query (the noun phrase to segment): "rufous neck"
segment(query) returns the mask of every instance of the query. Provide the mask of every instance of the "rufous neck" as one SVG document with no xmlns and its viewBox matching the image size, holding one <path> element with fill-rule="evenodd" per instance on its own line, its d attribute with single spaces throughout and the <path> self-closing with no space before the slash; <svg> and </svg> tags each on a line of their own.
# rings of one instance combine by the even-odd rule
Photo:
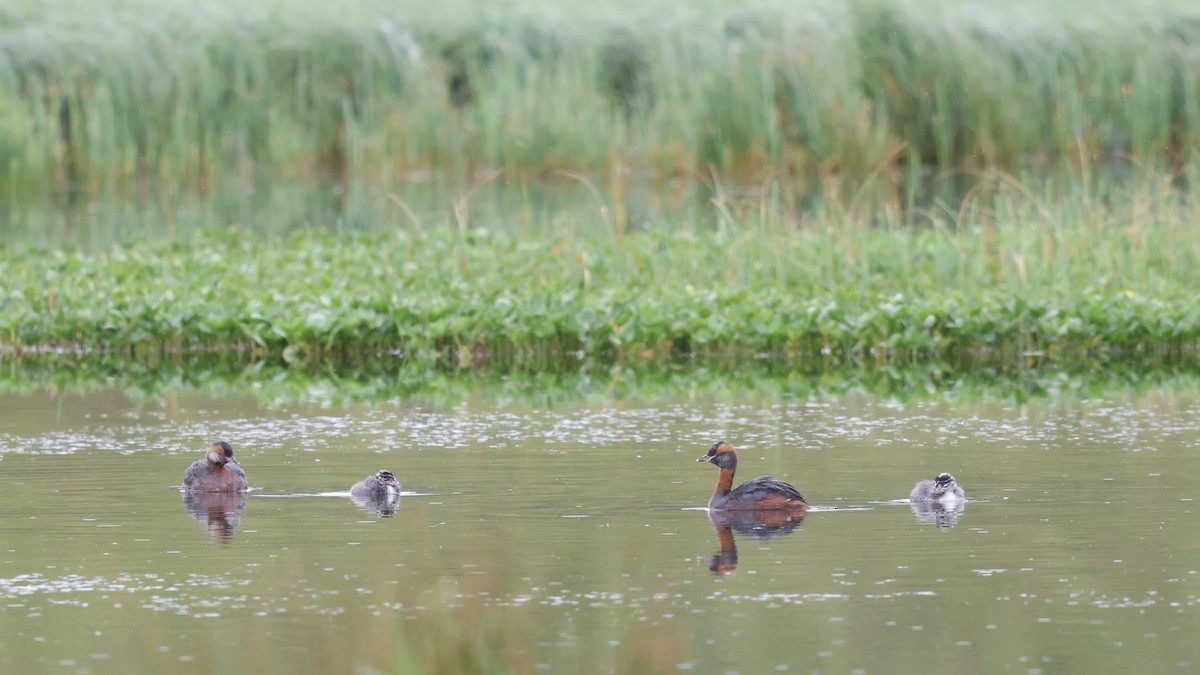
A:
<svg viewBox="0 0 1200 675">
<path fill-rule="evenodd" d="M 721 468 L 714 495 L 722 497 L 730 493 L 732 489 L 734 476 L 734 470 Z"/>
</svg>

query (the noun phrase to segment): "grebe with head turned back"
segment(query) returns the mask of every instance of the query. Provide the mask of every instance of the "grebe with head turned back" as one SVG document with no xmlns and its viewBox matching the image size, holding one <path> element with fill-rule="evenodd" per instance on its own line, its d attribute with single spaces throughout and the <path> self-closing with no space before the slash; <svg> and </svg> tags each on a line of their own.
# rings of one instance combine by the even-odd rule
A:
<svg viewBox="0 0 1200 675">
<path fill-rule="evenodd" d="M 711 446 L 706 454 L 695 461 L 714 463 L 720 470 L 717 485 L 708 503 L 709 510 L 771 510 L 778 509 L 795 510 L 806 509 L 808 505 L 796 488 L 786 483 L 762 476 L 742 484 L 736 488 L 732 488 L 737 462 L 737 456 L 733 447 L 726 442 L 720 441 Z"/>
<path fill-rule="evenodd" d="M 377 499 L 386 498 L 392 494 L 398 495 L 401 488 L 400 483 L 389 470 L 380 470 L 374 475 L 366 478 L 353 485 L 350 491 L 352 496 L 367 499 Z"/>
<path fill-rule="evenodd" d="M 226 441 L 215 441 L 207 450 L 205 459 L 196 461 L 189 466 L 185 473 L 183 489 L 190 492 L 240 492 L 248 489 L 244 471 L 233 457 L 232 447 Z"/>
<path fill-rule="evenodd" d="M 935 479 L 918 481 L 910 493 L 910 501 L 916 503 L 927 503 L 931 502 L 950 503 L 965 501 L 965 496 L 963 491 L 957 484 L 955 479 L 951 474 L 942 472 Z"/>
</svg>

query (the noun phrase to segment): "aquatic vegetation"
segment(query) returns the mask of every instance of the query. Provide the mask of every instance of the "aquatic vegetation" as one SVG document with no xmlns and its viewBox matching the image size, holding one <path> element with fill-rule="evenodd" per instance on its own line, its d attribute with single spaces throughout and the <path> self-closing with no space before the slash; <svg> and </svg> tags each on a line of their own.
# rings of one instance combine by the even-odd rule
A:
<svg viewBox="0 0 1200 675">
<path fill-rule="evenodd" d="M 88 249 L 37 247 L 38 237 L 12 236 L 0 247 L 0 354 L 28 356 L 66 350 L 137 357 L 222 353 L 299 365 L 381 358 L 560 371 L 581 360 L 612 362 L 763 358 L 877 366 L 927 361 L 974 367 L 1048 362 L 1095 366 L 1130 359 L 1164 362 L 1192 357 L 1200 330 L 1197 252 L 1190 228 L 1200 211 L 1182 186 L 1195 180 L 1200 101 L 1200 16 L 1193 2 L 1161 0 L 1132 20 L 1120 3 L 1088 3 L 1086 16 L 1070 4 L 866 2 L 621 3 L 569 8 L 534 0 L 481 10 L 468 0 L 427 8 L 370 0 L 342 4 L 133 1 L 72 10 L 27 3 L 7 8 L 0 42 L 0 190 L 13 203 L 55 193 L 63 222 L 85 221 L 100 195 L 153 195 L 164 222 L 138 223 Z M 287 228 L 254 227 L 254 216 L 184 197 L 234 188 L 253 194 L 268 183 L 311 185 L 340 205 L 338 223 L 314 223 L 305 205 L 287 213 Z M 414 208 L 395 186 L 433 175 L 432 168 L 463 177 L 466 187 L 431 214 Z M 674 176 L 703 177 L 687 208 L 669 213 L 636 205 L 634 184 L 672 185 Z M 470 195 L 499 174 L 521 197 L 499 219 L 473 220 Z M 581 185 L 587 210 L 535 209 L 529 186 L 549 180 Z M 190 208 L 232 229 L 217 233 L 183 213 Z"/>
<path fill-rule="evenodd" d="M 1048 212 L 1037 227 L 991 215 L 965 225 L 881 229 L 857 226 L 791 229 L 775 223 L 732 222 L 714 231 L 662 228 L 628 234 L 571 232 L 513 234 L 489 230 L 441 229 L 366 233 L 299 231 L 279 240 L 229 229 L 170 244 L 138 243 L 93 254 L 67 250 L 0 249 L 7 280 L 0 299 L 0 346 L 9 354 L 68 349 L 129 355 L 229 352 L 296 363 L 390 357 L 467 365 L 491 362 L 551 370 L 578 359 L 621 361 L 699 356 L 813 359 L 827 364 L 902 363 L 928 359 L 974 364 L 1053 362 L 1096 365 L 1124 359 L 1168 360 L 1192 355 L 1200 332 L 1200 253 L 1189 230 L 1190 206 L 1163 206 L 1150 216 L 1096 211 L 1091 222 Z"/>
<path fill-rule="evenodd" d="M 1160 0 L 1133 14 L 1117 0 L 1097 2 L 845 2 L 609 2 L 579 7 L 538 0 L 498 4 L 467 0 L 429 5 L 362 0 L 340 3 L 220 0 L 203 4 L 141 0 L 89 3 L 83 7 L 9 2 L 0 36 L 0 187 L 11 197 L 61 190 L 72 200 L 156 182 L 203 191 L 222 180 L 250 184 L 265 177 L 396 184 L 414 170 L 500 168 L 529 175 L 564 168 L 622 176 L 707 171 L 744 176 L 787 171 L 799 199 L 874 183 L 895 190 L 909 179 L 993 168 L 1013 174 L 1059 167 L 1087 176 L 1151 165 L 1181 170 L 1193 161 L 1200 129 L 1200 8 L 1186 0 Z"/>
</svg>

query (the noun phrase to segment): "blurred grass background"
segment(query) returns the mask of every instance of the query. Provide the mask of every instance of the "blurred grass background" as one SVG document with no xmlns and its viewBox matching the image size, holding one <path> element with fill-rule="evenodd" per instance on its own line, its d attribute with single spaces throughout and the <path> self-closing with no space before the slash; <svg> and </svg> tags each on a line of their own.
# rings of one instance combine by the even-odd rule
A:
<svg viewBox="0 0 1200 675">
<path fill-rule="evenodd" d="M 1065 170 L 1084 185 L 1151 168 L 1184 176 L 1193 165 L 1200 126 L 1200 7 L 1186 1 L 1065 3 L 836 0 L 711 2 L 615 1 L 570 7 L 547 1 L 418 3 L 357 0 L 341 3 L 213 0 L 205 3 L 140 1 L 6 3 L 0 4 L 0 193 L 11 199 L 52 191 L 93 195 L 158 182 L 202 190 L 219 180 L 308 179 L 393 184 L 415 171 L 498 169 L 535 174 L 563 168 L 610 176 L 630 171 L 657 177 L 711 171 L 739 184 L 782 172 L 792 196 L 833 195 L 847 202 L 865 185 L 907 191 L 954 173 L 1002 172 L 1023 181 Z"/>
<path fill-rule="evenodd" d="M 340 354 L 393 353 L 454 361 L 482 352 L 507 364 L 539 364 L 547 353 L 624 358 L 639 354 L 820 355 L 850 364 L 998 353 L 1087 362 L 1193 354 L 1199 331 L 1195 183 L 1200 122 L 1200 6 L 1183 1 L 1059 3 L 841 0 L 712 2 L 616 1 L 569 7 L 546 1 L 413 3 L 354 0 L 346 3 L 110 0 L 89 4 L 0 2 L 0 193 L 10 238 L 0 246 L 7 282 L 0 292 L 0 339 L 11 354 L 61 347 L 129 352 L 230 349 L 300 361 Z M 97 214 L 119 225 L 78 233 Z"/>
</svg>

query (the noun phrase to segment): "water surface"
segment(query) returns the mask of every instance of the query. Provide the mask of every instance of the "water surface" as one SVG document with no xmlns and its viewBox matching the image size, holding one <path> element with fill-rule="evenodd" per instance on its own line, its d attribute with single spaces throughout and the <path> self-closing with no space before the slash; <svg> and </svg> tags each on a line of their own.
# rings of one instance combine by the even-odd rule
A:
<svg viewBox="0 0 1200 675">
<path fill-rule="evenodd" d="M 415 400 L 339 406 L 301 402 L 265 407 L 254 400 L 175 393 L 143 401 L 108 389 L 85 394 L 38 391 L 0 394 L 0 460 L 5 512 L 0 522 L 0 670 L 7 672 L 740 672 L 893 673 L 930 669 L 952 672 L 1192 672 L 1200 665 L 1196 644 L 1200 526 L 1196 512 L 1200 402 L 1194 396 L 1151 391 L 1080 400 L 1064 395 L 1022 404 L 1007 401 L 901 401 L 864 395 L 801 398 L 760 394 L 733 401 L 721 396 L 543 402 L 466 398 L 451 404 Z M 717 438 L 739 447 L 741 480 L 768 473 L 795 484 L 817 508 L 800 521 L 714 522 L 703 509 L 716 478 L 713 466 L 693 462 Z M 176 489 L 185 467 L 216 437 L 230 440 L 255 489 L 244 498 L 188 505 Z M 954 472 L 971 500 L 959 514 L 919 514 L 902 501 L 915 480 Z M 394 470 L 408 494 L 384 513 L 344 496 L 351 483 L 381 468 Z"/>
</svg>

